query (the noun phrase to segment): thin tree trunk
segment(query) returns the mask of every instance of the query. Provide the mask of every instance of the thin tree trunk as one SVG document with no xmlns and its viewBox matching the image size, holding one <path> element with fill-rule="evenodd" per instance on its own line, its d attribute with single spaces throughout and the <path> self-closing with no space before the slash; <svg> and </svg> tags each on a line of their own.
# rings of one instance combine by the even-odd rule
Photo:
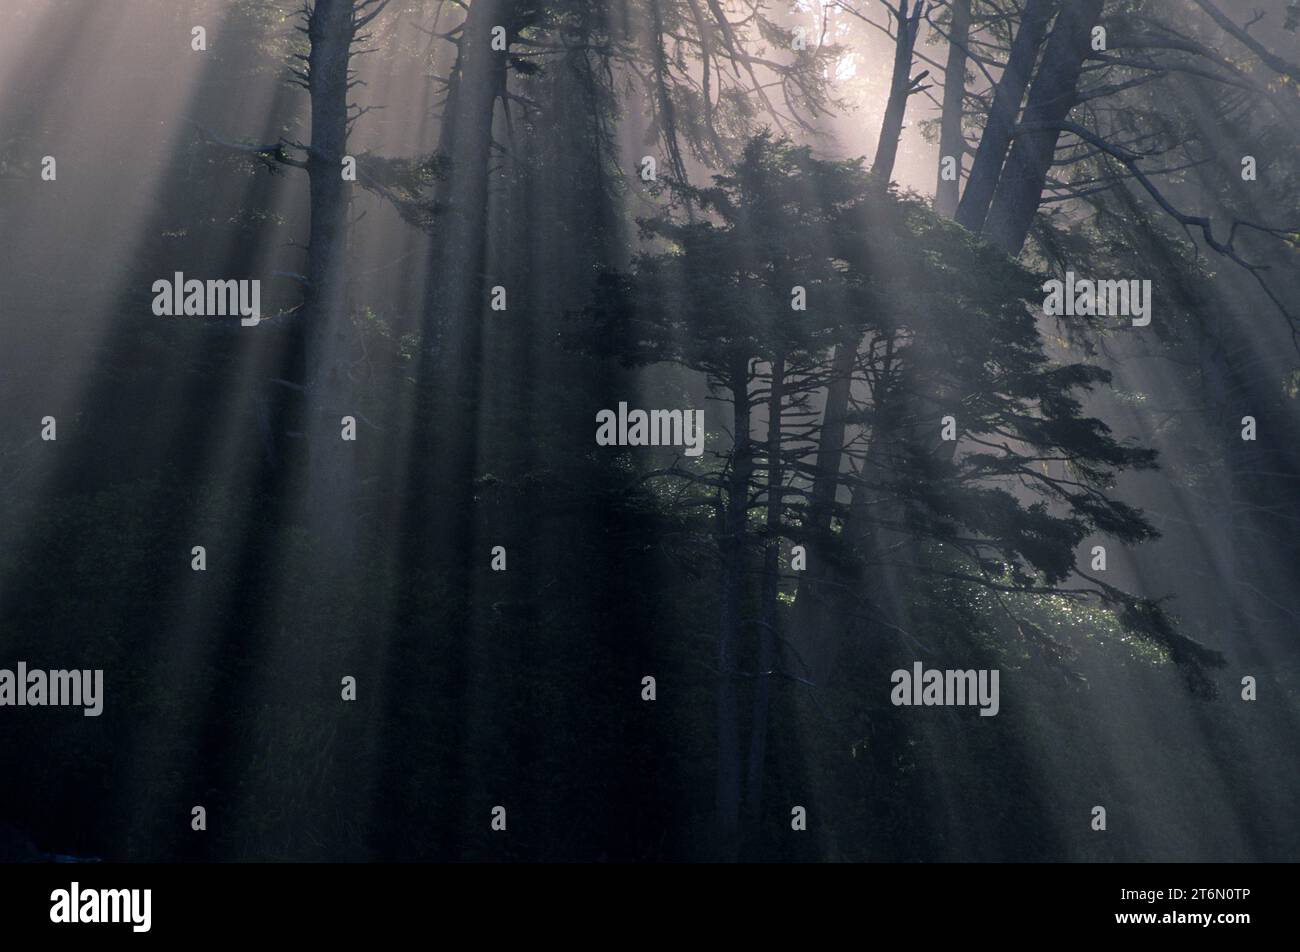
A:
<svg viewBox="0 0 1300 952">
<path fill-rule="evenodd" d="M 817 470 L 814 480 L 810 512 L 811 528 L 824 531 L 829 527 L 842 458 L 845 433 L 845 420 L 851 393 L 852 372 L 860 343 L 860 335 L 855 334 L 836 344 L 832 358 L 832 378 L 828 384 L 818 445 Z M 872 169 L 882 186 L 888 184 L 896 158 L 903 122 L 912 85 L 910 72 L 922 5 L 918 0 L 910 17 L 906 13 L 906 0 L 900 0 L 896 15 L 899 24 L 890 96 Z"/>
<path fill-rule="evenodd" d="M 822 423 L 819 433 L 817 458 L 810 503 L 809 527 L 817 533 L 823 533 L 829 529 L 838 486 L 847 426 L 846 419 L 851 394 L 853 373 L 858 349 L 858 333 L 853 333 L 851 342 L 842 342 L 836 345 L 832 358 L 831 377 L 827 387 Z"/>
<path fill-rule="evenodd" d="M 846 428 L 845 420 L 851 396 L 852 376 L 860 341 L 859 334 L 836 344 L 832 357 L 832 376 L 827 386 L 808 519 L 809 539 L 823 537 L 830 527 L 843 457 Z M 872 170 L 880 188 L 888 187 L 896 159 L 907 105 L 912 91 L 911 67 L 923 4 L 917 0 L 909 17 L 906 0 L 900 0 L 897 12 L 898 28 L 890 93 Z M 834 651 L 827 641 L 825 604 L 820 590 L 828 575 L 824 559 L 814 558 L 809 575 L 802 579 L 796 597 L 796 614 L 792 632 L 796 656 L 807 668 L 806 675 L 817 684 L 827 672 L 826 661 Z"/>
<path fill-rule="evenodd" d="M 860 335 L 854 334 L 836 344 L 832 358 L 832 378 L 828 384 L 818 444 L 817 469 L 814 479 L 810 515 L 812 528 L 823 531 L 829 528 L 842 457 L 845 433 L 845 418 L 850 400 L 853 369 L 860 343 Z M 890 97 L 872 170 L 882 185 L 887 185 L 895 162 L 904 118 L 912 83 L 909 77 L 922 6 L 918 0 L 911 16 L 906 14 L 906 0 L 900 0 L 898 13 L 899 25 Z"/>
<path fill-rule="evenodd" d="M 876 492 L 864 480 L 853 483 L 844 531 L 846 541 L 868 565 L 860 576 L 844 579 L 845 585 L 840 588 L 841 611 L 853 610 L 861 602 L 871 602 L 875 621 L 901 613 L 902 572 L 894 562 L 907 555 L 901 548 L 913 542 L 898 526 L 906 517 L 905 504 L 898 498 L 872 499 Z M 906 372 L 897 353 L 897 338 L 890 336 L 881 354 L 872 400 L 868 452 L 872 458 L 871 467 L 887 471 L 900 471 L 904 465 L 900 457 L 906 454 L 908 397 L 903 379 Z"/>
<path fill-rule="evenodd" d="M 829 531 L 842 463 L 846 429 L 845 419 L 851 396 L 852 376 L 861 336 L 854 334 L 836 344 L 832 357 L 832 376 L 827 386 L 808 516 L 808 538 L 815 539 Z M 908 100 L 912 92 L 911 67 L 923 4 L 917 0 L 910 17 L 907 12 L 907 0 L 900 0 L 895 14 L 898 24 L 891 89 L 872 170 L 882 188 L 888 186 L 896 159 Z M 801 582 L 796 598 L 796 619 L 792 634 L 799 659 L 810 668 L 807 673 L 811 680 L 817 680 L 815 659 L 824 655 L 821 598 L 818 586 L 826 577 L 825 560 L 814 558 L 810 572 Z"/>
<path fill-rule="evenodd" d="M 855 333 L 851 344 L 842 342 L 836 346 L 832 359 L 832 375 L 827 387 L 814 474 L 803 536 L 810 544 L 827 539 L 833 518 L 834 506 L 839 489 L 847 429 L 847 418 L 858 346 Z M 815 553 L 800 580 L 796 596 L 790 634 L 798 673 L 816 684 L 821 684 L 828 668 L 829 649 L 826 619 L 827 609 L 826 581 L 830 575 L 827 558 Z"/>
<path fill-rule="evenodd" d="M 956 221 L 971 231 L 981 232 L 996 188 L 1038 52 L 1057 4 L 1057 0 L 1027 0 L 1019 27 L 1013 40 L 1007 64 L 996 86 L 992 105 L 956 215 Z"/>
<path fill-rule="evenodd" d="M 965 149 L 963 130 L 963 115 L 965 102 L 967 53 L 971 21 L 971 0 L 953 0 L 951 22 L 949 26 L 949 47 L 945 70 L 940 139 L 940 169 L 937 182 L 934 207 L 937 213 L 946 217 L 953 217 L 958 206 L 960 195 L 960 171 Z M 945 180 L 943 173 L 943 160 L 948 157 L 956 159 L 957 173 L 951 180 Z"/>
<path fill-rule="evenodd" d="M 907 14 L 907 0 L 899 0 L 899 8 L 894 14 L 898 22 L 894 63 L 889 96 L 871 172 L 886 186 L 892 177 L 908 100 L 912 91 L 913 83 L 910 77 L 914 48 L 919 30 L 920 18 L 925 0 L 916 0 L 911 15 Z"/>
<path fill-rule="evenodd" d="M 1029 128 L 1016 137 L 997 189 L 984 230 L 991 242 L 1013 256 L 1019 253 L 1039 206 L 1039 202 L 1054 155 L 1059 131 L 1049 126 L 1065 119 L 1076 102 L 1078 83 L 1083 64 L 1091 50 L 1091 30 L 1099 20 L 1105 0 L 1073 0 L 1064 7 L 1049 36 L 1042 64 L 1031 88 L 1022 123 Z"/>
<path fill-rule="evenodd" d="M 785 384 L 785 355 L 779 353 L 772 362 L 768 409 L 766 530 L 760 601 L 758 670 L 752 705 L 751 734 L 747 781 L 746 804 L 749 816 L 756 820 L 760 816 L 769 721 L 772 674 L 776 666 L 776 633 L 779 586 L 780 527 L 783 513 L 782 418 Z"/>
<path fill-rule="evenodd" d="M 738 843 L 741 788 L 741 761 L 737 688 L 737 649 L 741 627 L 747 535 L 748 494 L 753 471 L 753 449 L 750 437 L 751 410 L 749 402 L 747 364 L 742 358 L 731 371 L 734 444 L 726 503 L 721 513 L 722 585 L 721 614 L 717 656 L 718 683 L 717 708 L 718 755 L 716 805 L 724 858 L 734 858 Z"/>
</svg>

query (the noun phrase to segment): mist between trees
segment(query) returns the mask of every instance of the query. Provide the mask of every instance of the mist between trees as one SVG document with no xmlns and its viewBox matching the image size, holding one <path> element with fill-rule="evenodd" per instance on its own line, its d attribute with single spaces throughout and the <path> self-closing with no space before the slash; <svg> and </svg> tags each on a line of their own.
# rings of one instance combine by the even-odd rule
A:
<svg viewBox="0 0 1300 952">
<path fill-rule="evenodd" d="M 1297 856 L 1297 463 L 1300 42 L 1286 4 L 1193 0 L 799 0 L 306 0 L 16 0 L 0 49 L 0 328 L 0 669 L 103 671 L 99 717 L 46 704 L 0 705 L 1 851 L 135 860 L 1286 860 Z"/>
</svg>

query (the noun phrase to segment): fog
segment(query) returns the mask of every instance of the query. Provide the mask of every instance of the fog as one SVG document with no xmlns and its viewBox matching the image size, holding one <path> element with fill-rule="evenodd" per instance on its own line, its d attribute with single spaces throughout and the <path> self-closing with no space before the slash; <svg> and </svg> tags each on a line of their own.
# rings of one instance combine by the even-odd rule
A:
<svg viewBox="0 0 1300 952">
<path fill-rule="evenodd" d="M 7 0 L 0 66 L 0 670 L 99 672 L 98 715 L 0 676 L 1 797 L 13 859 L 59 854 L 116 860 L 1278 861 L 1297 857 L 1300 396 L 1300 34 L 1285 4 L 1221 0 L 950 0 L 930 4 L 751 0 Z M 1048 314 L 1046 282 L 1150 281 L 1149 312 Z M 189 294 L 191 279 L 257 295 L 256 321 Z"/>
</svg>

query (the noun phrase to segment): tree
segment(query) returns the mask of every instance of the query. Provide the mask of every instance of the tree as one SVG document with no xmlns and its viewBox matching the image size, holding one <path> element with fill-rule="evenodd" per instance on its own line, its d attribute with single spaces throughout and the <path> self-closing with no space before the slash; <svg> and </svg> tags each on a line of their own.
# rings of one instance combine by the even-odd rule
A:
<svg viewBox="0 0 1300 952">
<path fill-rule="evenodd" d="M 364 28 L 382 13 L 390 0 L 317 0 L 304 14 L 311 49 L 297 78 L 310 93 L 312 139 L 305 162 L 310 185 L 310 226 L 304 312 L 295 329 L 290 366 L 305 387 L 309 457 L 306 502 L 319 537 L 331 556 L 330 564 L 345 571 L 355 547 L 356 514 L 352 500 L 357 490 L 349 453 L 340 451 L 340 429 L 345 415 L 356 419 L 357 409 L 350 384 L 351 356 L 354 340 L 347 290 L 347 222 L 349 203 L 344 167 L 351 118 L 348 96 L 355 83 L 350 68 L 353 45 L 365 39 Z M 299 368 L 298 355 L 305 359 Z"/>
<path fill-rule="evenodd" d="M 351 66 L 355 45 L 369 39 L 365 31 L 392 0 L 314 0 L 302 9 L 300 31 L 308 37 L 308 53 L 293 55 L 303 64 L 291 71 L 292 81 L 309 93 L 312 140 L 307 144 L 284 140 L 259 146 L 225 139 L 205 128 L 199 129 L 208 142 L 249 156 L 274 173 L 284 166 L 307 171 L 309 185 L 309 219 L 305 274 L 296 276 L 303 286 L 303 301 L 292 317 L 273 386 L 279 388 L 273 401 L 271 426 L 276 496 L 283 500 L 301 476 L 306 484 L 302 511 L 330 553 L 333 570 L 344 570 L 355 546 L 354 474 L 349 455 L 338 451 L 342 418 L 357 413 L 350 382 L 352 349 L 356 338 L 352 329 L 347 261 L 349 193 L 344 164 L 352 123 L 367 111 L 349 102 L 350 93 L 358 84 Z M 408 218 L 419 203 L 390 187 L 412 174 L 408 163 L 379 160 L 380 177 L 359 170 L 357 180 L 389 200 Z M 293 439 L 306 437 L 306 455 L 292 453 Z M 283 391 L 300 394 L 297 401 Z"/>
<path fill-rule="evenodd" d="M 970 173 L 956 216 L 957 221 L 972 231 L 981 231 L 998 182 L 1039 50 L 1056 7 L 1056 0 L 1028 0 L 1015 33 L 1007 61 L 996 85 Z"/>
<path fill-rule="evenodd" d="M 883 185 L 887 185 L 892 175 L 908 99 L 922 88 L 921 84 L 930 71 L 925 70 L 913 78 L 910 74 L 914 50 L 925 5 L 924 0 L 916 0 L 909 15 L 906 0 L 899 0 L 898 9 L 892 13 L 897 22 L 896 31 L 894 64 L 889 93 L 872 170 Z"/>
<path fill-rule="evenodd" d="M 1107 382 L 1107 372 L 1083 364 L 1054 365 L 1045 357 L 1028 301 L 1037 294 L 1037 278 L 914 201 L 879 192 L 856 163 L 823 163 L 788 142 L 763 136 L 753 141 L 740 162 L 695 197 L 715 218 L 686 223 L 655 219 L 644 226 L 679 250 L 642 256 L 630 274 L 609 275 L 573 333 L 582 346 L 636 363 L 674 362 L 706 375 L 711 390 L 731 405 L 731 445 L 711 467 L 654 469 L 642 478 L 683 481 L 689 506 L 710 505 L 717 513 L 711 533 L 720 558 L 717 664 L 718 814 L 723 843 L 733 843 L 741 828 L 740 684 L 752 685 L 746 803 L 757 817 L 772 680 L 820 684 L 797 646 L 811 643 L 789 630 L 776 596 L 783 585 L 774 544 L 798 539 L 820 558 L 853 564 L 862 588 L 832 599 L 841 627 L 867 613 L 875 637 L 904 620 L 888 607 L 889 587 L 929 577 L 957 579 L 993 591 L 1101 599 L 1144 637 L 1167 646 L 1195 677 L 1222 658 L 1176 632 L 1156 605 L 1102 582 L 1076 566 L 1076 550 L 1086 534 L 1097 532 L 1135 543 L 1157 534 L 1139 513 L 1103 491 L 1117 470 L 1154 466 L 1152 452 L 1119 445 L 1102 422 L 1083 416 L 1075 392 Z M 834 381 L 831 345 L 849 326 L 867 338 L 852 375 L 865 399 L 851 418 L 850 471 L 829 478 L 850 490 L 854 501 L 829 505 L 843 535 L 839 543 L 806 519 L 828 500 L 815 498 L 817 425 L 810 423 L 809 400 Z M 969 451 L 954 458 L 935 457 L 933 433 L 949 414 L 959 420 Z M 815 303 L 807 316 L 789 310 L 790 283 L 798 279 Z M 766 407 L 766 440 L 754 434 L 756 408 Z M 761 580 L 756 595 L 746 582 L 755 572 Z M 939 268 L 943 282 L 923 276 Z"/>
<path fill-rule="evenodd" d="M 1104 0 L 1080 0 L 1066 5 L 1058 17 L 1048 38 L 1039 72 L 1030 91 L 1019 135 L 1015 139 L 1002 172 L 984 230 L 992 243 L 1013 255 L 1019 252 L 1035 215 L 1060 133 L 1057 124 L 1063 121 L 1075 104 L 1079 77 L 1085 60 L 1089 54 L 1093 28 L 1099 20 Z"/>
<path fill-rule="evenodd" d="M 960 198 L 961 182 L 960 170 L 966 147 L 963 126 L 966 98 L 967 47 L 971 30 L 971 0 L 954 0 L 951 6 L 948 41 L 948 53 L 944 74 L 944 89 L 939 146 L 941 165 L 936 184 L 935 207 L 940 214 L 951 218 L 956 212 Z M 943 165 L 950 157 L 956 162 L 956 174 L 950 178 L 945 177 Z"/>
</svg>

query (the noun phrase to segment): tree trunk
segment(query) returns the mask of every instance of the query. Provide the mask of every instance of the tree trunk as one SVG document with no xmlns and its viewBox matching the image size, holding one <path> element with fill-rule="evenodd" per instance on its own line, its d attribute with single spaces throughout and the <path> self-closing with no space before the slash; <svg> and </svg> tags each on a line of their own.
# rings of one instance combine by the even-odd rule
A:
<svg viewBox="0 0 1300 952">
<path fill-rule="evenodd" d="M 438 152 L 450 162 L 450 171 L 435 190 L 435 199 L 443 214 L 433 241 L 417 370 L 416 435 L 412 443 L 404 519 L 422 528 L 409 534 L 404 561 L 414 569 L 426 564 L 430 554 L 472 536 L 472 482 L 477 453 L 482 318 L 484 312 L 493 129 L 496 101 L 504 93 L 507 74 L 507 51 L 491 49 L 493 27 L 508 27 L 513 0 L 474 0 L 467 12 L 442 117 Z M 465 559 L 445 563 L 453 572 L 465 572 Z M 447 580 L 457 591 L 466 591 L 464 576 Z"/>
<path fill-rule="evenodd" d="M 879 622 L 897 623 L 903 611 L 902 596 L 908 573 L 894 563 L 911 556 L 915 540 L 899 526 L 906 521 L 907 511 L 904 502 L 897 497 L 875 498 L 879 491 L 871 489 L 865 479 L 852 484 L 844 534 L 846 542 L 865 563 L 857 575 L 845 573 L 837 593 L 839 614 L 861 614 L 864 603 L 871 605 L 871 631 L 879 630 Z M 867 451 L 872 461 L 864 466 L 864 471 L 873 468 L 896 472 L 902 469 L 909 433 L 909 397 L 903 377 L 908 372 L 898 354 L 897 339 L 890 336 L 881 354 L 873 394 Z"/>
<path fill-rule="evenodd" d="M 1050 125 L 1064 120 L 1076 102 L 1078 82 L 1083 64 L 1090 52 L 1092 29 L 1098 22 L 1105 0 L 1074 0 L 1064 7 L 1049 36 L 1043 60 L 1030 92 L 1022 123 L 1027 129 L 1016 137 L 999 183 L 984 230 L 991 242 L 1013 256 L 1019 253 L 1039 206 L 1039 202 L 1060 133 Z"/>
<path fill-rule="evenodd" d="M 949 26 L 949 45 L 945 73 L 939 150 L 941 159 L 934 204 L 937 213 L 951 218 L 957 210 L 960 194 L 960 173 L 965 147 L 963 124 L 966 84 L 967 47 L 971 22 L 971 0 L 953 0 L 951 22 Z M 945 180 L 943 174 L 943 159 L 950 156 L 956 160 L 957 173 L 952 180 Z"/>
<path fill-rule="evenodd" d="M 785 385 L 785 355 L 779 353 L 772 362 L 768 409 L 766 504 L 766 536 L 760 600 L 758 667 L 752 706 L 751 733 L 747 781 L 746 805 L 749 816 L 756 821 L 760 816 L 769 721 L 771 686 L 777 658 L 776 643 L 777 608 L 780 582 L 779 565 L 781 538 L 779 533 L 784 505 L 782 453 L 782 409 Z"/>
<path fill-rule="evenodd" d="M 451 79 L 440 132 L 439 152 L 450 161 L 450 171 L 434 195 L 448 213 L 435 244 L 425 335 L 425 347 L 449 349 L 439 367 L 471 372 L 461 361 L 477 334 L 483 302 L 492 134 L 496 100 L 503 94 L 506 78 L 507 52 L 492 49 L 492 28 L 507 25 L 510 0 L 476 0 L 469 7 L 461 37 L 458 59 Z"/>
<path fill-rule="evenodd" d="M 907 14 L 907 0 L 899 0 L 899 8 L 894 14 L 898 22 L 895 56 L 889 96 L 871 172 L 886 186 L 891 179 L 896 159 L 908 100 L 913 89 L 910 76 L 913 52 L 919 29 L 920 16 L 923 8 L 923 0 L 916 0 L 912 14 Z"/>
<path fill-rule="evenodd" d="M 351 337 L 346 295 L 346 243 L 348 199 L 340 165 L 348 143 L 348 75 L 354 13 L 353 0 L 316 0 L 308 21 L 309 42 L 308 75 L 311 104 L 311 146 L 307 160 L 311 215 L 307 271 L 308 287 L 301 330 L 307 337 L 305 386 L 309 469 L 307 475 L 307 522 L 330 562 L 346 569 L 353 551 L 354 535 L 352 444 L 341 440 L 341 417 L 354 414 L 349 374 Z"/>
<path fill-rule="evenodd" d="M 727 498 L 721 513 L 722 594 L 717 659 L 718 683 L 717 710 L 718 756 L 716 804 L 723 857 L 733 859 L 738 844 L 741 786 L 741 763 L 737 690 L 737 654 L 744 592 L 744 565 L 747 555 L 747 527 L 748 497 L 753 468 L 753 450 L 750 438 L 750 410 L 746 361 L 741 358 L 731 372 L 734 444 Z"/>
<path fill-rule="evenodd" d="M 836 344 L 832 357 L 832 378 L 827 386 L 808 516 L 808 538 L 815 540 L 829 532 L 842 464 L 846 429 L 845 419 L 850 402 L 853 372 L 861 337 L 854 334 Z M 872 168 L 880 187 L 888 187 L 896 159 L 907 105 L 912 90 L 911 67 L 922 8 L 921 0 L 917 0 L 911 15 L 907 14 L 906 0 L 899 0 L 899 8 L 894 14 L 898 23 L 891 89 Z M 819 662 L 830 656 L 830 646 L 824 642 L 829 636 L 825 630 L 826 610 L 820 586 L 827 576 L 825 559 L 814 558 L 808 575 L 800 583 L 796 598 L 795 618 L 792 635 L 799 661 L 806 665 L 808 678 L 819 684 L 825 666 Z"/>
<path fill-rule="evenodd" d="M 845 419 L 850 399 L 853 370 L 861 335 L 853 334 L 836 344 L 832 358 L 832 380 L 828 383 L 818 444 L 817 465 L 810 506 L 811 528 L 825 532 L 829 527 L 843 454 Z M 919 0 L 910 18 L 906 13 L 906 0 L 900 0 L 898 12 L 899 26 L 890 96 L 872 169 L 883 185 L 887 185 L 894 166 L 911 86 L 910 70 L 922 6 Z"/>
<path fill-rule="evenodd" d="M 852 375 L 861 335 L 853 334 L 836 344 L 832 358 L 832 379 L 828 384 L 818 445 L 817 466 L 812 493 L 810 512 L 811 528 L 825 532 L 829 527 L 842 459 L 845 433 L 845 418 L 850 400 Z M 910 18 L 906 13 L 906 0 L 900 0 L 898 13 L 899 26 L 890 96 L 872 169 L 884 186 L 888 184 L 896 157 L 911 86 L 910 71 L 922 4 L 918 1 Z"/>
<path fill-rule="evenodd" d="M 851 344 L 842 342 L 836 346 L 832 359 L 832 377 L 827 386 L 814 475 L 803 538 L 812 545 L 828 539 L 840 482 L 847 428 L 846 423 L 858 346 L 856 333 Z M 827 558 L 814 555 L 798 585 L 790 634 L 794 649 L 796 672 L 816 684 L 822 684 L 828 669 L 829 655 L 827 620 L 828 603 L 825 583 L 830 575 Z"/>
<path fill-rule="evenodd" d="M 956 221 L 971 231 L 978 232 L 982 230 L 996 188 L 1034 64 L 1056 4 L 1056 0 L 1028 0 L 1012 45 L 1007 64 L 996 86 L 992 105 L 956 215 Z"/>
</svg>

